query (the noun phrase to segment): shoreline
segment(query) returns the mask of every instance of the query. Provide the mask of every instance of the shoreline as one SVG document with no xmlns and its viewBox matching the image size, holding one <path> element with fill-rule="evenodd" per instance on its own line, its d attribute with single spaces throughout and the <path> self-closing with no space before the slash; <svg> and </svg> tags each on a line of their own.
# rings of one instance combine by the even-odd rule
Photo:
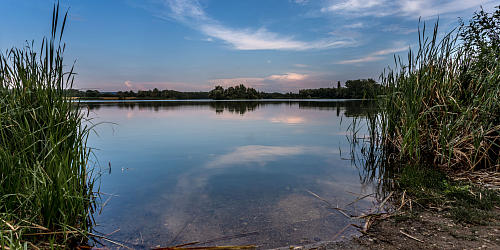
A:
<svg viewBox="0 0 500 250">
<path fill-rule="evenodd" d="M 318 242 L 301 246 L 294 245 L 276 248 L 272 250 L 326 250 L 349 249 L 361 250 L 368 249 L 500 249 L 500 208 L 496 207 L 492 212 L 496 218 L 489 221 L 489 225 L 477 225 L 458 223 L 447 217 L 448 211 L 444 210 L 440 211 L 425 210 L 417 212 L 416 216 L 400 221 L 393 218 L 375 222 L 369 231 L 369 235 L 364 234 L 358 237 L 354 236 L 338 241 L 330 241 Z"/>
</svg>

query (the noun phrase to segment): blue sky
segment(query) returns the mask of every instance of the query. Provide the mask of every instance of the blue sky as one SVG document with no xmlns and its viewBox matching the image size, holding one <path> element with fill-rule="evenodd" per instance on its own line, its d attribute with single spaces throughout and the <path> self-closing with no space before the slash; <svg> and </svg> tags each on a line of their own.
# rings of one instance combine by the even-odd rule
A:
<svg viewBox="0 0 500 250">
<path fill-rule="evenodd" d="M 386 0 L 146 0 L 80 1 L 76 0 L 60 0 L 61 10 L 69 12 L 63 40 L 66 44 L 65 61 L 69 68 L 75 61 L 75 88 L 104 91 L 162 89 L 172 89 L 182 91 L 208 91 L 218 85 L 226 87 L 242 84 L 267 92 L 296 92 L 300 89 L 336 86 L 338 80 L 343 83 L 349 79 L 372 78 L 377 80 L 384 68 L 394 66 L 394 55 L 406 57 L 409 47 L 416 48 L 418 44 L 417 30 L 419 17 L 427 24 L 429 34 L 439 15 L 440 35 L 450 31 L 458 25 L 458 16 L 468 21 L 481 5 L 490 14 L 499 2 L 487 0 L 452 0 L 448 1 L 414 0 L 390 1 Z M 53 0 L 0 0 L 0 49 L 4 54 L 8 48 L 25 46 L 26 40 L 35 42 L 35 47 L 39 49 L 41 38 L 50 35 Z"/>
</svg>

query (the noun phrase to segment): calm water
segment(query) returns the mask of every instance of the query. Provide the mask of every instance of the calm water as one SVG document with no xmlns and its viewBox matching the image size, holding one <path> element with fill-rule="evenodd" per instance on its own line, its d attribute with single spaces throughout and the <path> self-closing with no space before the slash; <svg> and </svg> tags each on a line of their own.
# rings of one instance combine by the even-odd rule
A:
<svg viewBox="0 0 500 250">
<path fill-rule="evenodd" d="M 96 129 L 99 136 L 91 135 L 88 145 L 97 149 L 95 153 L 103 169 L 111 163 L 111 173 L 106 170 L 101 180 L 100 191 L 111 195 L 102 195 L 102 202 L 107 202 L 100 214 L 96 213 L 97 231 L 106 234 L 121 230 L 109 236 L 113 240 L 135 244 L 134 248 L 176 245 L 197 241 L 202 242 L 222 238 L 204 245 L 231 245 L 256 244 L 266 248 L 283 246 L 291 244 L 298 245 L 331 239 L 350 223 L 356 223 L 339 212 L 329 208 L 327 203 L 312 195 L 308 190 L 343 208 L 358 197 L 353 194 L 372 194 L 372 187 L 361 183 L 359 170 L 351 164 L 346 130 L 354 116 L 358 115 L 368 108 L 367 101 L 261 101 L 255 102 L 173 101 L 87 102 L 95 121 L 106 121 L 114 124 L 101 124 Z M 365 210 L 370 204 L 369 199 L 352 204 L 349 209 Z M 351 226 L 335 239 L 357 233 Z M 259 232 L 247 236 L 240 234 Z"/>
</svg>

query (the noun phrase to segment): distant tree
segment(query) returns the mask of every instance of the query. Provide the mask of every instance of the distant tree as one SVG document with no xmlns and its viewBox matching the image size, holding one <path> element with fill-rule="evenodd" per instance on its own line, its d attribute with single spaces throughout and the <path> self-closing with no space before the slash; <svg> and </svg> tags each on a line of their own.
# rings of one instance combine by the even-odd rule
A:
<svg viewBox="0 0 500 250">
<path fill-rule="evenodd" d="M 112 93 L 106 92 L 104 93 L 100 93 L 99 97 L 115 97 L 116 95 Z"/>
<path fill-rule="evenodd" d="M 85 96 L 85 92 L 75 89 L 69 89 L 65 90 L 65 92 L 66 96 L 71 97 L 83 97 Z"/>
<path fill-rule="evenodd" d="M 154 88 L 151 94 L 151 97 L 160 97 L 160 93 L 162 93 L 156 88 Z"/>
<path fill-rule="evenodd" d="M 374 98 L 378 91 L 380 87 L 380 86 L 374 79 L 370 78 L 368 79 L 349 80 L 345 82 L 346 89 L 344 97 L 344 98 L 353 99 L 369 99 Z"/>
<path fill-rule="evenodd" d="M 496 11 L 492 14 L 484 12 L 483 8 L 481 6 L 481 11 L 475 12 L 473 17 L 467 26 L 460 18 L 460 29 L 459 34 L 463 41 L 466 49 L 468 49 L 475 57 L 478 63 L 473 65 L 477 65 L 477 73 L 486 73 L 487 69 L 491 68 L 500 58 L 500 6 L 496 6 Z"/>
<path fill-rule="evenodd" d="M 216 86 L 214 90 L 209 91 L 208 96 L 210 98 L 216 100 L 221 100 L 242 99 L 260 99 L 262 98 L 261 93 L 260 93 L 256 90 L 253 88 L 248 88 L 246 87 L 242 84 L 236 86 L 225 89 L 221 86 Z"/>
<path fill-rule="evenodd" d="M 136 97 L 142 98 L 147 97 L 147 93 L 146 91 L 138 90 Z"/>
<path fill-rule="evenodd" d="M 100 92 L 97 90 L 87 90 L 85 93 L 85 97 L 98 97 L 100 96 Z"/>
</svg>

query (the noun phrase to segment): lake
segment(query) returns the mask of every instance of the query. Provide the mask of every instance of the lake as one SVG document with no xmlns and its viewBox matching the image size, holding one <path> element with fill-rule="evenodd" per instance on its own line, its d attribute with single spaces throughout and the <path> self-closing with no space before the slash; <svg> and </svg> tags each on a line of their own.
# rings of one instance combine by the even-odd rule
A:
<svg viewBox="0 0 500 250">
<path fill-rule="evenodd" d="M 352 119 L 370 108 L 370 102 L 355 100 L 272 100 L 250 101 L 141 101 L 87 102 L 93 122 L 108 122 L 97 126 L 87 142 L 92 147 L 103 171 L 100 186 L 101 198 L 105 206 L 93 215 L 98 225 L 93 229 L 108 236 L 115 241 L 133 244 L 127 246 L 138 249 L 150 246 L 169 246 L 195 242 L 208 242 L 197 246 L 256 244 L 265 248 L 304 244 L 327 240 L 338 240 L 358 233 L 352 226 L 342 231 L 348 224 L 360 222 L 350 219 L 337 210 L 330 209 L 328 204 L 316 195 L 341 208 L 356 200 L 358 196 L 373 193 L 373 186 L 362 182 L 363 176 L 351 159 L 351 147 L 346 135 Z M 371 200 L 365 199 L 351 205 L 346 209 L 362 211 L 371 206 Z M 362 127 L 360 135 L 365 132 Z"/>
</svg>

